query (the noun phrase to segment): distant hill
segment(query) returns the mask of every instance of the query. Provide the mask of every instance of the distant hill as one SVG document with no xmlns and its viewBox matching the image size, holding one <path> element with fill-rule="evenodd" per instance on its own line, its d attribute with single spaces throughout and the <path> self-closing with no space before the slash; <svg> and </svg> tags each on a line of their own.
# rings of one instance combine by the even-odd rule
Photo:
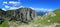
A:
<svg viewBox="0 0 60 27">
<path fill-rule="evenodd" d="M 39 16 L 42 16 L 46 14 L 47 13 L 49 12 L 38 11 L 40 12 L 37 12 L 38 17 Z"/>
<path fill-rule="evenodd" d="M 56 23 L 60 23 L 60 9 L 56 9 L 58 10 L 55 10 L 51 12 L 49 12 L 43 16 L 43 21 L 42 19 L 41 23 L 45 24 L 49 24 L 53 23 L 51 24 Z M 46 18 L 46 19 L 45 20 L 45 18 Z"/>
</svg>

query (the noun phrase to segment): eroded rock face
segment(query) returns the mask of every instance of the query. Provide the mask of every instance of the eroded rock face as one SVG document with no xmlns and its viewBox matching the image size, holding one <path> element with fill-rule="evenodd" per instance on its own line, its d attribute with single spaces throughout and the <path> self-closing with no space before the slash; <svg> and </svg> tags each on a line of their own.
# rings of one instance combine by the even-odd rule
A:
<svg viewBox="0 0 60 27">
<path fill-rule="evenodd" d="M 26 23 L 31 21 L 32 19 L 33 21 L 33 17 L 34 19 L 37 15 L 35 11 L 30 8 L 20 8 L 16 10 L 10 10 L 5 13 L 9 13 L 5 15 L 9 17 L 9 21 L 16 20 L 16 21 L 20 21 Z"/>
<path fill-rule="evenodd" d="M 3 18 L 10 21 L 14 21 L 12 20 L 16 21 L 20 21 L 25 23 L 29 22 L 34 19 L 37 15 L 35 11 L 30 8 L 18 8 L 20 9 L 12 10 L 4 11 L 0 9 L 0 16 L 5 17 Z"/>
<path fill-rule="evenodd" d="M 4 21 L 4 20 L 0 15 L 0 23 L 1 25 Z"/>
</svg>

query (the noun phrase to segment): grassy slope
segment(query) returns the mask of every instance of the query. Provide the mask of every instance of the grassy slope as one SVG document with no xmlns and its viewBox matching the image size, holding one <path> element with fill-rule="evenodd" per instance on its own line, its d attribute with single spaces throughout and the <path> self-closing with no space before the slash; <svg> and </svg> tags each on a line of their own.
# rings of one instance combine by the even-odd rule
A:
<svg viewBox="0 0 60 27">
<path fill-rule="evenodd" d="M 57 15 L 52 17 L 50 16 L 49 16 L 45 19 L 41 21 L 41 23 L 46 24 L 56 23 L 60 23 L 60 10 L 56 10 L 53 12 Z M 49 20 L 50 20 L 50 22 L 46 21 Z"/>
<path fill-rule="evenodd" d="M 34 24 L 38 24 L 38 27 L 42 27 L 39 25 L 43 24 L 44 25 L 48 25 L 56 23 L 60 23 L 60 10 L 54 10 L 56 11 L 52 11 L 57 15 L 52 17 L 49 15 L 46 17 L 47 16 L 42 17 L 38 17 L 38 19 L 35 19 L 31 22 Z M 50 20 L 50 22 L 47 21 Z M 59 25 L 58 27 L 60 27 Z M 57 26 L 56 25 L 56 27 L 57 27 Z"/>
<path fill-rule="evenodd" d="M 8 23 L 9 22 L 5 21 L 1 24 L 0 23 L 0 27 L 8 27 Z"/>
</svg>

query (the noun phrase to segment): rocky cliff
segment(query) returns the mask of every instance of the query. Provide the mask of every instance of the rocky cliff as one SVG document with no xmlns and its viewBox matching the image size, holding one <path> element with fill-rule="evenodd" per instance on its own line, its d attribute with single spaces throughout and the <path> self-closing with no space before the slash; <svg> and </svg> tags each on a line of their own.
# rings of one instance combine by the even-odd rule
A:
<svg viewBox="0 0 60 27">
<path fill-rule="evenodd" d="M 31 21 L 32 19 L 33 21 L 33 17 L 34 19 L 37 15 L 35 11 L 30 8 L 18 8 L 20 9 L 12 10 L 4 11 L 0 9 L 0 16 L 3 17 L 5 18 L 3 19 L 7 19 L 9 21 L 20 21 L 26 23 Z"/>
</svg>

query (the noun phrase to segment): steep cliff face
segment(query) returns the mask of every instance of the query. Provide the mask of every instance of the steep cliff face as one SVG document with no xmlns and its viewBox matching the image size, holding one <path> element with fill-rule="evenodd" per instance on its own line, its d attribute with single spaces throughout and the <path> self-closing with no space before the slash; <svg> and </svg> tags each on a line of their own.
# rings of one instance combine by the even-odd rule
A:
<svg viewBox="0 0 60 27">
<path fill-rule="evenodd" d="M 18 8 L 20 9 L 13 10 L 9 10 L 5 12 L 5 18 L 7 18 L 7 20 L 11 21 L 15 20 L 13 21 L 20 21 L 26 23 L 27 22 L 31 22 L 29 21 L 33 20 L 33 17 L 34 19 L 37 15 L 35 11 L 30 8 Z M 3 14 L 2 13 L 2 15 L 3 15 Z"/>
</svg>

